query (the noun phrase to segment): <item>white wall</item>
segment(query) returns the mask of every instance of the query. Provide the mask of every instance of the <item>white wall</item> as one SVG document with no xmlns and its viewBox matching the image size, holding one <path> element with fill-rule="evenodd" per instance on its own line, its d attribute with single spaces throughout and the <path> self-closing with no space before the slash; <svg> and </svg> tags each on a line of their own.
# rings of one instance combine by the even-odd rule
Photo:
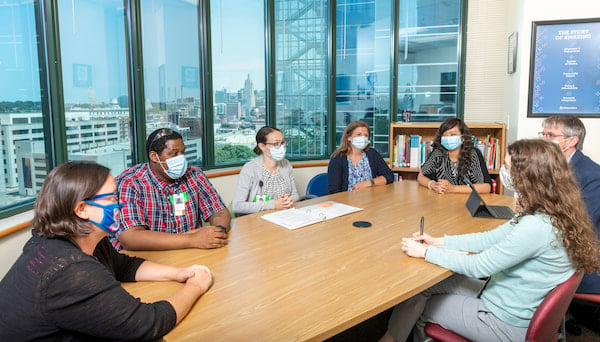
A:
<svg viewBox="0 0 600 342">
<path fill-rule="evenodd" d="M 527 118 L 527 108 L 529 77 L 529 66 L 532 22 L 542 20 L 587 18 L 600 16 L 600 1 L 572 0 L 567 2 L 554 0 L 507 0 L 503 1 L 493 0 L 469 1 L 467 32 L 464 117 L 466 122 L 502 122 L 507 124 L 507 143 L 522 138 L 534 138 L 541 129 L 542 118 Z M 584 153 L 600 163 L 600 149 L 594 148 L 600 144 L 600 135 L 594 133 L 600 131 L 600 119 L 583 119 L 587 134 L 584 144 Z M 507 74 L 508 36 L 514 32 L 518 32 L 517 71 L 512 74 Z"/>
<path fill-rule="evenodd" d="M 517 70 L 515 74 L 507 75 L 505 84 L 506 92 L 505 102 L 509 117 L 509 142 L 519 138 L 535 137 L 537 132 L 541 131 L 541 123 L 543 119 L 537 118 L 527 118 L 527 109 L 529 78 L 530 48 L 531 42 L 531 27 L 533 21 L 547 20 L 587 18 L 600 16 L 600 1 L 572 0 L 567 2 L 552 0 L 509 0 L 508 7 L 511 14 L 507 23 L 506 36 L 515 31 L 519 34 Z M 600 145 L 600 135 L 596 134 L 600 129 L 600 119 L 582 119 L 587 131 L 583 152 L 595 161 L 600 164 L 600 150 L 596 147 Z"/>
</svg>

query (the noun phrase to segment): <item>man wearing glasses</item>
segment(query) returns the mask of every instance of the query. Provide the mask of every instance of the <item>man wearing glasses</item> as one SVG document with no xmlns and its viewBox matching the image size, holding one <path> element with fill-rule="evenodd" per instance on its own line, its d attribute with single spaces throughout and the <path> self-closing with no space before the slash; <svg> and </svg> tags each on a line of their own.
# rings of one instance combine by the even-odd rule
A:
<svg viewBox="0 0 600 342">
<path fill-rule="evenodd" d="M 600 166 L 581 152 L 586 132 L 585 127 L 580 119 L 574 116 L 564 115 L 548 117 L 542 123 L 543 131 L 539 133 L 540 137 L 556 143 L 562 151 L 573 171 L 575 178 L 580 186 L 586 207 L 593 224 L 596 229 L 596 235 L 600 238 Z M 578 293 L 600 293 L 600 274 L 585 274 L 577 290 Z M 587 325 L 591 325 L 597 328 L 600 315 L 584 308 L 577 308 L 572 303 L 570 311 L 577 317 L 587 317 L 581 322 Z M 567 330 L 574 334 L 581 334 L 581 330 L 574 321 L 570 319 L 567 323 Z"/>
<path fill-rule="evenodd" d="M 130 167 L 116 178 L 119 199 L 124 205 L 118 220 L 119 230 L 111 239 L 115 248 L 131 250 L 161 250 L 191 248 L 220 248 L 227 244 L 228 232 L 230 225 L 231 215 L 218 194 L 203 172 L 198 167 L 188 166 L 184 155 L 185 149 L 182 136 L 174 130 L 164 128 L 156 130 L 149 135 L 146 144 L 146 149 L 149 161 Z M 208 221 L 209 225 L 202 228 L 202 221 Z"/>
</svg>

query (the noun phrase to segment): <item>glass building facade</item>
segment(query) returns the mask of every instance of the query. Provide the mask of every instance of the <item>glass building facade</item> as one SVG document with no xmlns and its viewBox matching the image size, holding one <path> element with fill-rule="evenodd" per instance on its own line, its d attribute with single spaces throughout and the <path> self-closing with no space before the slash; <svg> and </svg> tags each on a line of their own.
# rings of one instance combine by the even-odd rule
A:
<svg viewBox="0 0 600 342">
<path fill-rule="evenodd" d="M 145 139 L 154 129 L 168 127 L 178 130 L 185 138 L 187 160 L 206 169 L 243 164 L 252 157 L 256 131 L 264 125 L 273 125 L 282 130 L 288 144 L 288 160 L 327 159 L 335 149 L 347 124 L 355 120 L 363 120 L 371 126 L 372 145 L 383 155 L 388 155 L 389 122 L 402 120 L 410 112 L 412 121 L 440 121 L 447 116 L 461 116 L 463 4 L 461 0 L 155 0 L 151 1 L 131 0 L 51 0 L 29 1 L 5 0 L 0 7 L 0 124 L 1 157 L 0 170 L 0 218 L 30 208 L 48 171 L 67 160 L 92 160 L 111 168 L 114 176 L 130 166 L 146 160 Z"/>
</svg>

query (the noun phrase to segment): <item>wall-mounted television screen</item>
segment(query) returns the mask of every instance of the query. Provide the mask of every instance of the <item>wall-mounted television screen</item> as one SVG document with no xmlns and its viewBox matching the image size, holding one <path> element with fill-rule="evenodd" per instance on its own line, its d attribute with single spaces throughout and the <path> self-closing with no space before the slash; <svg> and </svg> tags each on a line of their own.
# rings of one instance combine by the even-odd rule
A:
<svg viewBox="0 0 600 342">
<path fill-rule="evenodd" d="M 533 22 L 532 31 L 529 89 L 528 117 L 543 117 L 560 114 L 576 115 L 580 117 L 600 117 L 600 18 Z"/>
</svg>

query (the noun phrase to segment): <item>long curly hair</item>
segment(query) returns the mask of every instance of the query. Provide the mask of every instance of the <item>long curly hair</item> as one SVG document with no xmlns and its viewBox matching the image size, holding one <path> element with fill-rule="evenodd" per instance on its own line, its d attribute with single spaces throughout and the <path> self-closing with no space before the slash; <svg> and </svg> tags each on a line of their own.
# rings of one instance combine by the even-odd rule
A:
<svg viewBox="0 0 600 342">
<path fill-rule="evenodd" d="M 538 213 L 547 214 L 551 219 L 554 227 L 560 231 L 563 244 L 567 251 L 570 258 L 576 265 L 577 269 L 589 273 L 599 270 L 598 259 L 599 248 L 597 239 L 585 206 L 579 187 L 565 158 L 557 145 L 549 141 L 538 139 L 525 139 L 516 141 L 508 146 L 508 151 L 511 161 L 510 172 L 515 189 L 519 195 L 519 203 L 523 209 L 516 217 L 517 222 L 523 216 Z"/>
<path fill-rule="evenodd" d="M 369 133 L 370 138 L 370 129 L 369 125 L 365 122 L 360 120 L 356 120 L 358 121 L 351 122 L 346 128 L 341 138 L 340 145 L 333 153 L 331 157 L 342 156 L 348 156 L 352 150 L 351 142 L 348 139 L 353 133 L 356 128 L 361 127 L 365 127 Z M 365 151 L 369 150 L 370 146 L 370 142 L 364 150 Z"/>
<path fill-rule="evenodd" d="M 463 179 L 467 175 L 472 163 L 471 154 L 474 147 L 473 136 L 472 136 L 468 127 L 460 118 L 447 118 L 440 126 L 436 134 L 435 140 L 432 145 L 434 149 L 439 149 L 446 150 L 446 148 L 441 145 L 441 136 L 448 130 L 458 126 L 463 140 L 461 147 L 458 165 L 458 175 L 457 179 Z"/>
</svg>

